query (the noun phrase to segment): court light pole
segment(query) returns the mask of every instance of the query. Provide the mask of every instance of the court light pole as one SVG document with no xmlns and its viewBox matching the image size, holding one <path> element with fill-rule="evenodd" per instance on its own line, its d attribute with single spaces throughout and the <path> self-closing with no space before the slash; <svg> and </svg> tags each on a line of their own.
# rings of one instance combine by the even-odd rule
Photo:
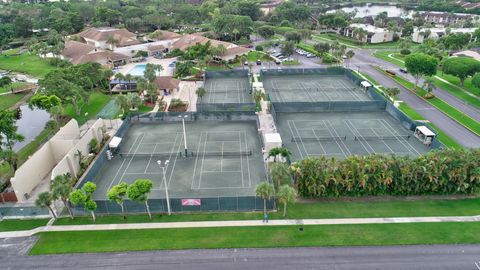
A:
<svg viewBox="0 0 480 270">
<path fill-rule="evenodd" d="M 157 160 L 157 163 L 162 170 L 164 184 L 166 197 L 167 207 L 168 215 L 171 215 L 171 211 L 169 197 L 167 184 L 166 177 L 166 167 L 168 166 L 169 162 L 169 160 L 167 159 L 164 164 L 164 166 L 162 166 L 162 162 L 161 160 Z"/>
<path fill-rule="evenodd" d="M 185 122 L 185 118 L 189 117 L 187 116 L 189 115 L 179 115 L 178 117 L 182 119 L 183 132 L 184 142 L 185 153 L 185 157 L 189 156 L 188 155 L 186 133 Z"/>
</svg>

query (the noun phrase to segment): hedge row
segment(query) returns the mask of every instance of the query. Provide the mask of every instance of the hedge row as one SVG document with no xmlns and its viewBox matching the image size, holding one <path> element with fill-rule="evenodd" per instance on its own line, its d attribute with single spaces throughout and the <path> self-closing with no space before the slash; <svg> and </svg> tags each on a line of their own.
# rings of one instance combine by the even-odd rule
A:
<svg viewBox="0 0 480 270">
<path fill-rule="evenodd" d="M 348 196 L 408 195 L 447 194 L 472 194 L 479 191 L 480 183 L 480 149 L 468 150 L 460 150 L 446 149 L 431 152 L 416 158 L 386 155 L 352 156 L 342 160 L 324 157 L 316 158 L 308 158 L 292 164 L 290 168 L 294 176 L 298 191 L 300 196 L 310 198 Z"/>
</svg>

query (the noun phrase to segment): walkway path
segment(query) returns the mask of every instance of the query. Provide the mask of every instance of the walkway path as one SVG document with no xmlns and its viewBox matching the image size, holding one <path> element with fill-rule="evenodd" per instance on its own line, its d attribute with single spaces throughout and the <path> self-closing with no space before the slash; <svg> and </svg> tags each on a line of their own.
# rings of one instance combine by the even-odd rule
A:
<svg viewBox="0 0 480 270">
<path fill-rule="evenodd" d="M 332 219 L 307 219 L 271 220 L 267 223 L 264 223 L 260 220 L 243 220 L 221 221 L 207 221 L 185 222 L 144 223 L 117 224 L 81 225 L 51 226 L 44 226 L 25 231 L 0 232 L 0 238 L 23 237 L 31 236 L 37 233 L 44 232 L 76 231 L 95 230 L 118 230 L 141 229 L 156 229 L 179 228 L 202 228 L 225 227 L 263 226 L 287 226 L 310 225 L 335 225 L 358 224 L 381 224 L 404 223 L 422 223 L 453 222 L 480 222 L 480 216 L 447 216 L 445 217 L 404 217 L 382 218 L 354 218 Z"/>
</svg>

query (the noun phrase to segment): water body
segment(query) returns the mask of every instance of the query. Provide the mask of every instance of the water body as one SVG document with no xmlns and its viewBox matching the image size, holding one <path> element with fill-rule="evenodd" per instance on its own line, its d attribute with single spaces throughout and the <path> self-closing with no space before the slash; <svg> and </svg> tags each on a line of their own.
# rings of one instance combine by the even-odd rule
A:
<svg viewBox="0 0 480 270">
<path fill-rule="evenodd" d="M 17 120 L 18 133 L 22 134 L 25 138 L 24 142 L 19 142 L 14 145 L 13 150 L 17 151 L 29 143 L 39 135 L 44 128 L 46 123 L 51 119 L 49 113 L 44 110 L 36 109 L 30 109 L 27 104 L 20 106 L 21 114 L 21 119 Z"/>
<path fill-rule="evenodd" d="M 360 18 L 358 17 L 375 16 L 382 12 L 386 11 L 389 17 L 394 17 L 411 18 L 413 11 L 405 9 L 404 8 L 392 5 L 384 5 L 366 4 L 364 5 L 352 6 L 340 8 L 342 10 L 348 13 L 350 12 L 357 11 L 355 17 Z M 326 12 L 327 13 L 331 13 L 336 11 L 339 9 L 334 9 Z"/>
</svg>

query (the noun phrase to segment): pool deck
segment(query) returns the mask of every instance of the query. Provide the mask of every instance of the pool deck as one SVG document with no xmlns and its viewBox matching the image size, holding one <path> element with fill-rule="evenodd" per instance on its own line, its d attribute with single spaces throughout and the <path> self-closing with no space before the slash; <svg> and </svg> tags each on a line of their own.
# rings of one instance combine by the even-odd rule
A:
<svg viewBox="0 0 480 270">
<path fill-rule="evenodd" d="M 147 64 L 149 63 L 154 64 L 161 65 L 163 69 L 160 73 L 159 76 L 173 76 L 175 68 L 169 66 L 170 63 L 177 60 L 177 58 L 173 58 L 159 59 L 152 57 L 147 57 L 145 61 L 133 63 L 129 63 L 125 65 L 120 67 L 120 69 L 116 72 L 119 72 L 125 75 L 137 65 L 142 64 Z"/>
</svg>

